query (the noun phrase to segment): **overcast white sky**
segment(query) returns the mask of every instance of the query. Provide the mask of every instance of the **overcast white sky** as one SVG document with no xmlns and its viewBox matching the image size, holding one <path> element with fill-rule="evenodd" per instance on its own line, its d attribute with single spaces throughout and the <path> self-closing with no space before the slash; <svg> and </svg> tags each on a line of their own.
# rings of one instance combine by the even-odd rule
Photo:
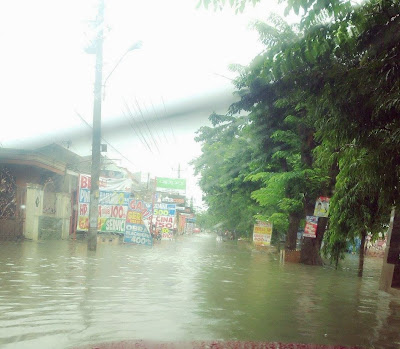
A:
<svg viewBox="0 0 400 349">
<path fill-rule="evenodd" d="M 282 13 L 282 6 L 277 7 L 277 0 L 265 0 L 255 7 L 249 4 L 244 13 L 235 15 L 229 7 L 220 12 L 196 8 L 197 0 L 105 0 L 106 35 L 105 39 L 103 77 L 107 76 L 126 49 L 137 40 L 143 41 L 143 47 L 128 54 L 109 79 L 107 83 L 102 115 L 105 137 L 118 151 L 109 148 L 108 157 L 121 160 L 120 164 L 134 171 L 149 171 L 156 176 L 174 176 L 179 163 L 183 171 L 181 177 L 187 177 L 194 196 L 200 196 L 187 162 L 200 153 L 200 146 L 193 141 L 194 131 L 207 122 L 207 117 L 215 110 L 224 113 L 232 100 L 233 89 L 229 79 L 220 76 L 235 77 L 227 68 L 230 63 L 247 64 L 262 48 L 257 39 L 257 34 L 248 28 L 249 22 L 255 19 L 267 19 L 269 12 Z M 0 2 L 0 111 L 1 115 L 0 142 L 3 147 L 25 148 L 70 141 L 70 149 L 82 155 L 88 155 L 91 151 L 90 128 L 79 119 L 78 114 L 91 124 L 92 115 L 95 56 L 85 53 L 84 48 L 94 34 L 89 23 L 96 18 L 98 0 L 14 0 Z M 142 123 L 146 118 L 154 120 L 147 125 Z M 127 105 L 134 117 L 128 116 Z"/>
</svg>

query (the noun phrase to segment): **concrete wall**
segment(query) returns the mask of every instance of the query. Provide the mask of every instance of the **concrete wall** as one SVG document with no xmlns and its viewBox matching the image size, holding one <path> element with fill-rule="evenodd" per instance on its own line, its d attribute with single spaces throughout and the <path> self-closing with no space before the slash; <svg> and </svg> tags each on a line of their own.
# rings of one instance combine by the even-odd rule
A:
<svg viewBox="0 0 400 349">
<path fill-rule="evenodd" d="M 58 193 L 56 194 L 57 198 L 57 212 L 56 216 L 61 220 L 61 238 L 64 239 L 68 239 L 69 237 L 70 227 L 71 213 L 72 215 L 71 208 L 71 195 L 66 193 Z"/>
<path fill-rule="evenodd" d="M 6 218 L 0 219 L 0 241 L 5 241 L 9 240 L 14 241 L 19 239 L 23 237 L 23 221 L 22 219 L 17 217 L 12 217 L 14 218 Z"/>
<path fill-rule="evenodd" d="M 34 240 L 63 239 L 68 239 L 70 230 L 71 206 L 71 195 L 68 193 L 56 193 L 56 212 L 53 214 L 43 214 L 43 204 L 44 192 L 42 186 L 35 184 L 27 184 L 25 225 L 24 234 L 25 238 Z"/>
<path fill-rule="evenodd" d="M 24 234 L 25 238 L 33 240 L 38 240 L 39 230 L 39 218 L 42 214 L 43 208 L 43 193 L 42 186 L 35 184 L 27 184 L 26 199 L 26 208 Z"/>
<path fill-rule="evenodd" d="M 24 216 L 25 212 L 23 208 L 23 204 L 25 203 L 25 188 L 17 185 L 16 189 L 15 198 L 16 200 L 14 216 L 10 217 L 4 217 L 0 218 L 0 240 L 4 241 L 7 240 L 17 240 L 23 237 L 23 232 Z"/>
</svg>

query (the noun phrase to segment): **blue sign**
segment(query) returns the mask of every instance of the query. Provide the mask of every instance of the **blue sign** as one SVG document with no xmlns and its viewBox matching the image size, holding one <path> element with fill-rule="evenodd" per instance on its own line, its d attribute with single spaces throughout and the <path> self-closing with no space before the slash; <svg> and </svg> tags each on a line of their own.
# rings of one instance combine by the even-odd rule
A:
<svg viewBox="0 0 400 349">
<path fill-rule="evenodd" d="M 153 240 L 151 235 L 147 226 L 151 223 L 149 219 L 151 216 L 152 209 L 152 205 L 139 200 L 131 199 L 129 202 L 128 210 L 126 220 L 124 239 L 124 243 L 132 243 L 150 246 L 154 245 L 153 244 Z"/>
<path fill-rule="evenodd" d="M 127 206 L 129 202 L 130 197 L 130 193 L 121 191 L 107 191 L 99 190 L 99 204 L 104 205 L 116 205 Z M 79 194 L 79 203 L 90 203 L 90 190 L 81 188 Z"/>
<path fill-rule="evenodd" d="M 148 230 L 146 226 L 142 224 L 126 223 L 125 229 L 124 240 L 125 243 L 132 243 L 145 245 L 152 246 L 152 243 L 153 244 L 151 235 Z"/>
<path fill-rule="evenodd" d="M 176 204 L 170 204 L 160 203 L 156 203 L 154 207 L 158 212 L 161 211 L 166 211 L 168 212 L 158 213 L 154 215 L 165 216 L 175 216 L 176 212 Z"/>
</svg>

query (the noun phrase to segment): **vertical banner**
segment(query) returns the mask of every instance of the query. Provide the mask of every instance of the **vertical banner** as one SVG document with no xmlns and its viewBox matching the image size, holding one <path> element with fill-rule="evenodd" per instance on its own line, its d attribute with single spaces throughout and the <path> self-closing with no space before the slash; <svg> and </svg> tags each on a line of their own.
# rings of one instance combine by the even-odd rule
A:
<svg viewBox="0 0 400 349">
<path fill-rule="evenodd" d="M 131 181 L 129 179 L 111 178 L 106 178 L 100 177 L 99 206 L 98 231 L 105 232 L 114 232 L 124 234 L 130 194 Z M 79 201 L 77 230 L 87 231 L 89 226 L 89 215 L 90 197 L 91 179 L 89 175 L 80 175 L 79 180 Z"/>
<path fill-rule="evenodd" d="M 253 241 L 255 245 L 264 246 L 269 246 L 271 242 L 272 233 L 272 229 L 273 227 L 271 222 L 268 222 L 257 220 L 253 230 Z"/>
<path fill-rule="evenodd" d="M 186 225 L 186 234 L 190 234 L 189 235 L 193 234 L 195 224 L 192 222 L 187 222 Z"/>
<path fill-rule="evenodd" d="M 155 225 L 156 234 L 161 234 L 162 240 L 172 240 L 173 236 L 173 230 L 175 226 L 176 204 L 154 203 L 153 223 L 154 227 Z"/>
<path fill-rule="evenodd" d="M 186 220 L 186 216 L 183 214 L 179 213 L 178 216 L 178 229 L 177 229 L 179 234 L 183 234 L 185 232 Z"/>
<path fill-rule="evenodd" d="M 195 220 L 193 213 L 186 218 L 186 220 L 185 233 L 190 235 L 193 234 L 195 226 L 196 218 Z"/>
<path fill-rule="evenodd" d="M 124 243 L 132 243 L 144 245 L 152 246 L 153 242 L 152 237 L 150 233 L 150 228 L 152 213 L 152 205 L 144 202 L 144 201 L 132 199 L 129 202 L 127 214 L 126 219 L 126 227 L 124 237 Z"/>
<path fill-rule="evenodd" d="M 316 201 L 314 213 L 314 216 L 319 217 L 328 217 L 329 213 L 329 202 L 330 198 L 326 197 L 319 197 Z"/>
<path fill-rule="evenodd" d="M 318 221 L 318 217 L 312 216 L 306 216 L 306 223 L 304 231 L 303 236 L 304 237 L 316 238 L 317 227 Z"/>
</svg>

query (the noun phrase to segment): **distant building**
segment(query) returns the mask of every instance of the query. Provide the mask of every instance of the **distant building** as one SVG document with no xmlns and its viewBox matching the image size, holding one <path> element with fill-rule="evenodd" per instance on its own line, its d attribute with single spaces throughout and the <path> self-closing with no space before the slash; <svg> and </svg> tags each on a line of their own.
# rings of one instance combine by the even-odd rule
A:
<svg viewBox="0 0 400 349">
<path fill-rule="evenodd" d="M 91 174 L 91 156 L 82 157 L 57 144 L 51 144 L 34 150 L 6 149 L 0 147 L 0 240 L 12 240 L 23 238 L 34 240 L 67 239 L 77 228 L 77 203 L 79 174 Z M 154 182 L 142 183 L 127 169 L 119 166 L 113 160 L 101 155 L 101 177 L 112 178 L 129 178 L 132 183 L 132 197 L 142 197 L 151 200 Z"/>
<path fill-rule="evenodd" d="M 56 144 L 48 146 L 34 150 L 0 149 L 0 178 L 1 182 L 0 201 L 0 240 L 15 239 L 24 237 L 33 240 L 56 239 L 67 239 L 74 223 L 73 218 L 74 205 L 76 194 L 79 167 L 81 163 L 81 157 Z"/>
</svg>

